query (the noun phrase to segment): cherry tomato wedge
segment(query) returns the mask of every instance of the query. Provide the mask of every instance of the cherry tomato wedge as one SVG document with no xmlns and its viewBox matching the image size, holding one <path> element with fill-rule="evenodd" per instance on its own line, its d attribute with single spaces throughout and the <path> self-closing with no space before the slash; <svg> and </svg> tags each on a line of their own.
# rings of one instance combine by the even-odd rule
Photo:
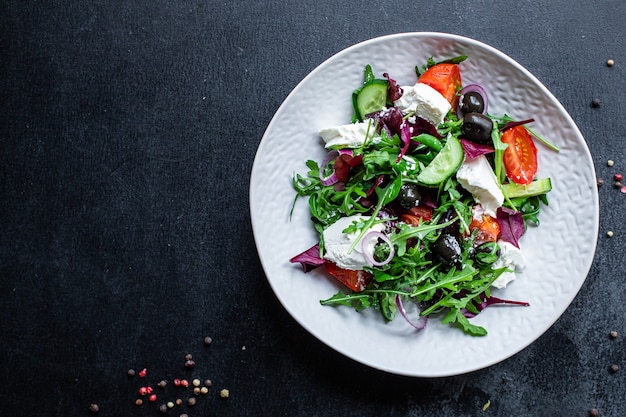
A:
<svg viewBox="0 0 626 417">
<path fill-rule="evenodd" d="M 500 227 L 498 221 L 494 218 L 490 216 L 486 215 L 482 215 L 478 217 L 474 216 L 469 226 L 470 231 L 472 232 L 476 230 L 476 236 L 475 243 L 478 245 L 482 244 L 486 242 L 496 242 L 500 234 Z"/>
<path fill-rule="evenodd" d="M 512 181 L 518 184 L 525 185 L 530 184 L 533 180 L 538 168 L 537 153 L 537 149 L 531 135 L 521 124 L 506 130 L 502 135 L 501 141 L 509 146 L 503 152 L 503 161 L 505 168 L 507 177 Z"/>
<path fill-rule="evenodd" d="M 325 265 L 327 272 L 347 287 L 356 292 L 362 291 L 372 282 L 373 278 L 371 274 L 363 270 L 349 270 L 342 268 L 331 262 L 326 262 Z"/>
<path fill-rule="evenodd" d="M 458 91 L 461 89 L 462 85 L 460 69 L 457 64 L 441 63 L 433 66 L 426 70 L 418 79 L 418 83 L 423 83 L 428 85 L 443 95 L 451 105 L 453 109 L 456 109 L 459 99 Z"/>
</svg>

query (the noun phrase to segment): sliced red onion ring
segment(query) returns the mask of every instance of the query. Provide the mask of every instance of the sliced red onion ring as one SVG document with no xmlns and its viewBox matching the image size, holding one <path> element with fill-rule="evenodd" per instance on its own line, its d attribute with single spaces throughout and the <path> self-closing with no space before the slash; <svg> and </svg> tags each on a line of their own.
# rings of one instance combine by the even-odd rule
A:
<svg viewBox="0 0 626 417">
<path fill-rule="evenodd" d="M 325 186 L 334 185 L 338 180 L 337 176 L 334 170 L 329 176 L 325 177 L 324 178 L 323 173 L 327 165 L 339 155 L 339 152 L 336 150 L 331 150 L 326 156 L 322 162 L 319 171 L 321 183 Z"/>
<path fill-rule="evenodd" d="M 488 98 L 487 94 L 485 90 L 481 85 L 475 84 L 469 84 L 462 88 L 459 93 L 461 97 L 465 94 L 471 92 L 475 92 L 481 95 L 483 99 L 484 104 L 484 108 L 482 114 L 486 114 L 488 110 Z M 457 107 L 456 112 L 457 117 L 459 120 L 464 117 L 461 111 L 461 107 L 460 103 Z M 460 99 L 459 103 L 462 101 Z"/>
<path fill-rule="evenodd" d="M 423 330 L 426 326 L 427 322 L 427 317 L 419 315 L 420 312 L 417 303 L 412 301 L 409 304 L 414 307 L 407 311 L 407 310 L 402 302 L 402 297 L 399 293 L 396 297 L 396 303 L 399 311 L 403 318 L 413 327 L 419 331 Z M 418 318 L 415 322 L 408 315 L 416 314 Z"/>
<path fill-rule="evenodd" d="M 395 253 L 393 245 L 390 240 L 386 235 L 381 232 L 377 231 L 371 231 L 363 237 L 361 242 L 363 253 L 367 261 L 374 266 L 381 266 L 385 265 L 391 261 L 394 257 Z M 375 238 L 383 240 L 389 247 L 391 249 L 387 258 L 381 262 L 376 261 L 373 256 L 367 249 L 367 244 L 370 240 Z"/>
</svg>

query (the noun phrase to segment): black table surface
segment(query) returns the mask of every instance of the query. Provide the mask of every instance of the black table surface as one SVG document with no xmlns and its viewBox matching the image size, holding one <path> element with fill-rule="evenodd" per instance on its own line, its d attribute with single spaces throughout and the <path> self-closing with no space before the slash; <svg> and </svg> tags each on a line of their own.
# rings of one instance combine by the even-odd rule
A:
<svg viewBox="0 0 626 417">
<path fill-rule="evenodd" d="M 614 186 L 613 175 L 626 170 L 626 4 L 621 0 L 575 2 L 559 0 L 489 2 L 431 1 L 265 1 L 44 1 L 4 0 L 0 6 L 0 399 L 0 416 L 88 416 L 90 404 L 97 404 L 101 416 L 160 416 L 159 405 L 175 402 L 163 415 L 364 416 L 587 416 L 593 408 L 602 416 L 626 416 L 626 359 L 624 353 L 626 301 L 624 194 Z M 527 68 L 552 91 L 577 123 L 591 151 L 600 187 L 600 229 L 594 261 L 582 289 L 564 315 L 534 343 L 501 363 L 468 374 L 442 378 L 410 378 L 379 371 L 346 358 L 309 334 L 286 312 L 270 288 L 257 254 L 251 228 L 248 191 L 253 159 L 267 125 L 286 96 L 316 66 L 348 46 L 381 35 L 416 31 L 446 32 L 470 37 L 498 48 Z M 213 382 L 192 407 L 193 379 Z M 156 401 L 139 394 L 140 387 L 153 387 Z M 174 379 L 188 380 L 190 387 L 174 387 Z M 192 370 L 184 366 L 188 354 L 196 364 Z"/>
</svg>

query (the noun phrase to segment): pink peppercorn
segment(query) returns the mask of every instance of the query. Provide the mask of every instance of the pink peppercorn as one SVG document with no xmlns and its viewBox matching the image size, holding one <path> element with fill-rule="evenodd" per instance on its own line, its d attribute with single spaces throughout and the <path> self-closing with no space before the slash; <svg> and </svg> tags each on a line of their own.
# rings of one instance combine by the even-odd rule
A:
<svg viewBox="0 0 626 417">
<path fill-rule="evenodd" d="M 181 380 L 179 379 L 174 379 L 173 382 L 174 386 L 176 386 L 177 387 L 181 385 Z"/>
<path fill-rule="evenodd" d="M 148 394 L 148 391 L 146 387 L 140 387 L 138 391 L 139 395 L 144 396 Z"/>
<path fill-rule="evenodd" d="M 149 398 L 148 398 L 150 402 L 154 402 L 158 399 L 157 398 L 156 394 L 152 394 L 152 396 L 151 394 Z"/>
<path fill-rule="evenodd" d="M 138 375 L 142 378 L 146 376 L 147 374 L 147 369 L 145 368 L 141 370 Z"/>
<path fill-rule="evenodd" d="M 622 181 L 623 177 L 623 175 L 618 173 L 614 175 L 614 179 L 617 181 Z"/>
</svg>

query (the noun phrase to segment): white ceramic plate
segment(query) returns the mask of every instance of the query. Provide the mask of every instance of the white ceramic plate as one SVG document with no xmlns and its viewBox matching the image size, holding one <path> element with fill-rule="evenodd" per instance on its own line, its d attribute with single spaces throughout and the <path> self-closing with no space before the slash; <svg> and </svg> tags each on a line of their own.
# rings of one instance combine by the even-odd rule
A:
<svg viewBox="0 0 626 417">
<path fill-rule="evenodd" d="M 397 374 L 425 377 L 446 376 L 464 373 L 490 366 L 518 352 L 542 335 L 562 314 L 577 294 L 591 266 L 597 241 L 599 208 L 594 166 L 584 139 L 571 118 L 553 95 L 528 71 L 502 52 L 475 40 L 443 33 L 405 33 L 373 39 L 345 49 L 321 64 L 294 89 L 275 114 L 260 143 L 252 170 L 250 186 L 250 203 L 253 231 L 261 262 L 270 284 L 283 306 L 310 333 L 346 356 L 375 368 Z M 480 83 L 489 91 L 489 113 L 497 115 L 505 113 L 519 120 L 535 117 L 533 128 L 559 146 L 558 154 L 539 144 L 539 177 L 551 177 L 553 185 L 549 206 L 542 209 L 540 227 L 530 229 L 520 241 L 529 265 L 505 290 L 493 292 L 497 296 L 530 302 L 530 307 L 491 307 L 471 320 L 489 330 L 486 337 L 471 337 L 456 328 L 441 325 L 437 319 L 431 319 L 425 331 L 416 334 L 400 316 L 387 324 L 375 310 L 358 313 L 347 307 L 322 307 L 318 301 L 332 296 L 340 287 L 320 270 L 304 274 L 298 264 L 290 264 L 289 259 L 317 242 L 305 199 L 299 201 L 290 220 L 289 213 L 295 194 L 290 182 L 295 172 L 306 173 L 305 160 L 321 161 L 325 153 L 317 132 L 321 129 L 351 122 L 351 92 L 362 83 L 365 64 L 371 64 L 377 77 L 386 71 L 403 86 L 416 81 L 414 67 L 425 63 L 428 58 L 443 59 L 458 55 L 470 56 L 461 66 L 463 84 Z"/>
</svg>

